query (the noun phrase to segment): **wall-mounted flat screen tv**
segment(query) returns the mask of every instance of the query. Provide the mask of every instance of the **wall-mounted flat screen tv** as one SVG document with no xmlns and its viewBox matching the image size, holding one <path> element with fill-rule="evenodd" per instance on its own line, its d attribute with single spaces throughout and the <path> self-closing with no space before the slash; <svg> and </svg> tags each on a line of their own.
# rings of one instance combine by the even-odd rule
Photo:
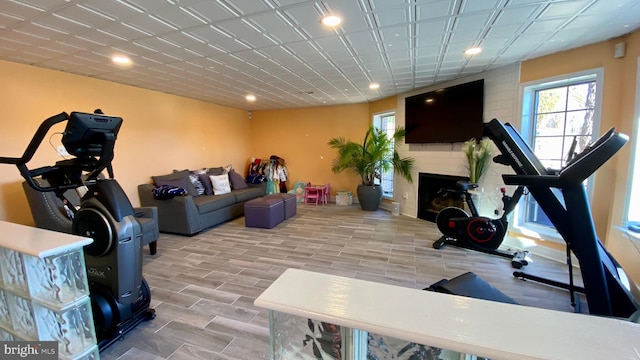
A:
<svg viewBox="0 0 640 360">
<path fill-rule="evenodd" d="M 450 143 L 463 142 L 475 138 L 479 141 L 482 137 L 483 125 L 484 79 L 453 86 L 405 98 L 405 126 L 406 132 L 405 143 Z"/>
</svg>

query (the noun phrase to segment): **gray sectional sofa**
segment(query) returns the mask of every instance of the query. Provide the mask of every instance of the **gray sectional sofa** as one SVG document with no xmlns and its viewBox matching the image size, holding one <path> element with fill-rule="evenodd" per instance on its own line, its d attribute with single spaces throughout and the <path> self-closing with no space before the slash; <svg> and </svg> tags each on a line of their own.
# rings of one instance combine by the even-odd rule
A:
<svg viewBox="0 0 640 360">
<path fill-rule="evenodd" d="M 206 189 L 204 194 L 200 194 L 203 190 L 196 188 L 198 175 L 192 171 L 185 170 L 166 175 L 152 177 L 153 183 L 138 184 L 138 191 L 141 205 L 157 207 L 160 232 L 179 234 L 190 236 L 227 221 L 244 215 L 244 202 L 264 196 L 266 192 L 266 183 L 258 184 L 246 184 L 240 175 L 229 173 L 229 177 L 235 180 L 230 182 L 232 189 L 230 193 L 218 195 L 210 194 L 210 189 Z M 162 184 L 184 187 L 188 194 L 184 196 L 177 196 L 164 200 L 154 198 L 153 190 Z M 221 168 L 211 168 L 199 177 L 202 183 L 206 183 L 208 175 L 221 173 Z"/>
</svg>

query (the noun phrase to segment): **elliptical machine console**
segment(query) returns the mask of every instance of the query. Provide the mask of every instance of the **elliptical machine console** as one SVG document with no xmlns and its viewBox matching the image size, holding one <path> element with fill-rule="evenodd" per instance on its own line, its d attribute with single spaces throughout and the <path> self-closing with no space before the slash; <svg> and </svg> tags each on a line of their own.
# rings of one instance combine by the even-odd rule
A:
<svg viewBox="0 0 640 360">
<path fill-rule="evenodd" d="M 69 115 L 63 112 L 44 121 L 39 127 L 21 158 L 0 157 L 0 163 L 16 165 L 28 184 L 37 191 L 45 192 L 53 191 L 65 204 L 69 203 L 63 193 L 70 189 L 87 188 L 79 208 L 68 206 L 73 215 L 72 233 L 94 239 L 93 243 L 84 247 L 85 259 L 98 345 L 101 351 L 117 340 L 143 320 L 149 320 L 155 317 L 155 311 L 149 307 L 151 297 L 149 287 L 142 275 L 142 228 L 136 217 L 132 206 L 124 191 L 113 177 L 112 161 L 114 156 L 115 141 L 123 118 L 98 114 L 73 112 Z M 59 161 L 52 165 L 29 170 L 28 164 L 51 127 L 63 121 L 68 121 L 61 141 L 68 153 L 76 157 Z M 38 176 L 50 184 L 44 187 L 34 180 Z M 106 169 L 109 179 L 101 179 L 100 174 Z"/>
</svg>

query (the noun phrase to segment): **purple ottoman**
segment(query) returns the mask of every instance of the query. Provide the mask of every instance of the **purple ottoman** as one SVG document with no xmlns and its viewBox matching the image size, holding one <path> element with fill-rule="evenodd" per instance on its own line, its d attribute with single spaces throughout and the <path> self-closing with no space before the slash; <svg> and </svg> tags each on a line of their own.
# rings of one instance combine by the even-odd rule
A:
<svg viewBox="0 0 640 360">
<path fill-rule="evenodd" d="M 284 204 L 284 218 L 285 220 L 291 217 L 296 215 L 297 211 L 297 207 L 296 198 L 295 194 L 285 193 L 277 193 L 266 196 L 269 197 L 279 198 L 283 200 Z"/>
<path fill-rule="evenodd" d="M 244 206 L 245 224 L 246 227 L 266 228 L 270 229 L 281 223 L 284 219 L 284 203 L 280 197 L 264 197 L 255 199 L 245 202 Z"/>
</svg>

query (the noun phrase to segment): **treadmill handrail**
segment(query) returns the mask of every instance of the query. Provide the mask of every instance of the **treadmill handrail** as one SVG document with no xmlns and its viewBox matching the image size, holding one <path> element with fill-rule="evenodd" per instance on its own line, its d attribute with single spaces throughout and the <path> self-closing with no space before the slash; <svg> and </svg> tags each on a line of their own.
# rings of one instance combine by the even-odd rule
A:
<svg viewBox="0 0 640 360">
<path fill-rule="evenodd" d="M 489 122 L 484 124 L 484 134 L 491 139 L 501 152 L 501 156 L 494 157 L 494 162 L 500 163 L 506 165 L 510 165 L 517 174 L 524 175 L 547 175 L 548 171 L 535 155 L 533 151 L 521 137 L 512 125 L 508 123 L 504 124 L 497 119 L 494 119 Z"/>
<path fill-rule="evenodd" d="M 612 128 L 597 140 L 593 145 L 589 146 L 579 154 L 566 166 L 559 173 L 560 178 L 569 183 L 581 183 L 598 169 L 625 145 L 629 139 L 627 135 L 615 132 L 615 128 Z"/>
</svg>

